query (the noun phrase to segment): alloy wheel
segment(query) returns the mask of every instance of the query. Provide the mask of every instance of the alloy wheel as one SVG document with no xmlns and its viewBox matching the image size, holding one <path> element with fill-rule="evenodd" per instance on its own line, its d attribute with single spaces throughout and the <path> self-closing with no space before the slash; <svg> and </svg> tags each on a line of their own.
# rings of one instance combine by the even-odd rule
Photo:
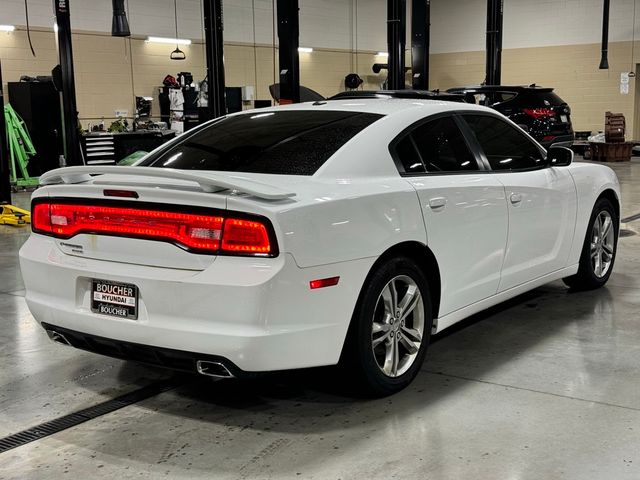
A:
<svg viewBox="0 0 640 480">
<path fill-rule="evenodd" d="M 405 373 L 415 361 L 423 341 L 425 324 L 424 303 L 420 289 L 413 279 L 405 275 L 398 275 L 390 280 L 382 290 L 378 298 L 374 311 L 371 339 L 375 360 L 380 370 L 389 377 L 398 377 Z"/>
<path fill-rule="evenodd" d="M 592 268 L 596 277 L 601 278 L 605 276 L 609 270 L 613 260 L 615 240 L 615 231 L 612 218 L 608 211 L 604 210 L 599 213 L 594 222 L 592 232 L 590 247 L 590 255 Z"/>
</svg>

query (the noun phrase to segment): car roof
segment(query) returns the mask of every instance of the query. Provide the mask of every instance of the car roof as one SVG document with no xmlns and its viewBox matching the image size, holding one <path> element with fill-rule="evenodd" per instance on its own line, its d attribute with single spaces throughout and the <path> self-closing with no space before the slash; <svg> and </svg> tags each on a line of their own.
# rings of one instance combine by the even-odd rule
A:
<svg viewBox="0 0 640 480">
<path fill-rule="evenodd" d="M 362 98 L 318 101 L 279 106 L 240 112 L 232 115 L 237 115 L 299 110 L 336 111 L 349 111 L 363 113 L 370 113 L 388 116 L 409 110 L 419 110 L 423 116 L 436 114 L 442 112 L 461 110 L 467 111 L 474 110 L 489 112 L 495 114 L 495 110 L 486 107 L 473 104 L 439 100 L 392 98 L 366 97 Z"/>
<path fill-rule="evenodd" d="M 524 91 L 537 92 L 552 92 L 554 89 L 550 87 L 541 87 L 534 84 L 530 85 L 474 85 L 450 88 L 446 91 L 450 93 L 455 93 L 467 91 L 511 91 L 520 92 Z"/>
<path fill-rule="evenodd" d="M 342 92 L 328 98 L 329 100 L 348 99 L 381 98 L 425 99 L 451 101 L 465 103 L 465 96 L 461 93 L 454 93 L 436 90 L 423 90 L 405 89 L 403 90 L 354 90 Z"/>
</svg>

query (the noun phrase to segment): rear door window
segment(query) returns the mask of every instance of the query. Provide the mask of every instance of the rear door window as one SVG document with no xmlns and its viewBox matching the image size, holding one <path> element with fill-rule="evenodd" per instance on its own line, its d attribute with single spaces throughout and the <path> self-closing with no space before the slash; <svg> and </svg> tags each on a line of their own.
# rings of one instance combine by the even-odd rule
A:
<svg viewBox="0 0 640 480">
<path fill-rule="evenodd" d="M 464 137 L 453 118 L 446 116 L 429 121 L 421 123 L 414 127 L 403 137 L 392 145 L 391 150 L 401 174 L 417 174 L 429 172 L 438 173 L 452 173 L 478 170 L 479 166 L 477 160 L 468 147 Z"/>
<path fill-rule="evenodd" d="M 196 170 L 225 171 L 293 175 L 312 175 L 341 147 L 358 133 L 383 116 L 376 114 L 355 112 L 299 110 L 295 111 L 258 112 L 225 118 L 206 127 L 192 135 L 186 134 L 185 139 L 159 155 L 144 162 L 143 166 Z"/>
<path fill-rule="evenodd" d="M 423 124 L 414 129 L 411 134 L 421 158 L 428 172 L 453 172 L 478 170 L 478 165 L 467 145 L 463 136 L 452 117 L 443 117 Z"/>
<path fill-rule="evenodd" d="M 493 170 L 519 170 L 537 168 L 544 165 L 544 157 L 539 148 L 526 136 L 504 120 L 491 116 L 465 114 L 463 117 L 473 132 Z"/>
</svg>

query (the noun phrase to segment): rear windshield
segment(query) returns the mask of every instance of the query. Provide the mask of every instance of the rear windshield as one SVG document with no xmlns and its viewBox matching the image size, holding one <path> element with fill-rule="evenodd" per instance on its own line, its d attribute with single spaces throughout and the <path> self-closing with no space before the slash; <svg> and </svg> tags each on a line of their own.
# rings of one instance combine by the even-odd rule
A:
<svg viewBox="0 0 640 480">
<path fill-rule="evenodd" d="M 523 104 L 526 103 L 527 107 L 535 108 L 539 108 L 559 106 L 566 104 L 556 93 L 547 91 L 528 91 L 524 94 L 522 94 L 522 100 Z"/>
<path fill-rule="evenodd" d="M 381 115 L 355 112 L 303 110 L 256 113 L 229 117 L 216 122 L 192 135 L 186 134 L 184 140 L 158 156 L 151 158 L 141 165 L 145 166 L 184 169 L 262 173 L 269 174 L 312 175 L 342 146 L 359 132 L 383 116 Z"/>
</svg>

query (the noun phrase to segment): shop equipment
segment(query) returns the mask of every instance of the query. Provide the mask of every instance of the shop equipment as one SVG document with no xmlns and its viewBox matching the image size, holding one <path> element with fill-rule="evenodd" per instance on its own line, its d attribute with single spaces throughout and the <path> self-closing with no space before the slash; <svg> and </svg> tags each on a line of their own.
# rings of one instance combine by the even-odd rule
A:
<svg viewBox="0 0 640 480">
<path fill-rule="evenodd" d="M 0 207 L 0 225 L 6 225 L 19 226 L 29 224 L 31 221 L 31 215 L 29 211 L 10 205 L 2 204 Z"/>
<path fill-rule="evenodd" d="M 7 142 L 10 154 L 9 156 L 10 178 L 11 184 L 15 187 L 33 187 L 38 185 L 38 177 L 31 177 L 28 172 L 27 166 L 30 158 L 34 156 L 36 152 L 23 120 L 18 115 L 10 104 L 4 106 L 4 114 L 7 131 Z"/>
</svg>

